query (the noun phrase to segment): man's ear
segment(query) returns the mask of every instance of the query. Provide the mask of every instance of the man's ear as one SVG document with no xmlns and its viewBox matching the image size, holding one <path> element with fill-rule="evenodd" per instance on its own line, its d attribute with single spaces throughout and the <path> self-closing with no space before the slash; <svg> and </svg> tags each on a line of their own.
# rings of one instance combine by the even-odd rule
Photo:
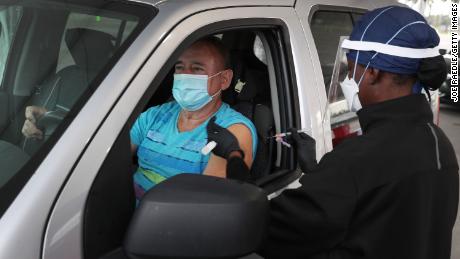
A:
<svg viewBox="0 0 460 259">
<path fill-rule="evenodd" d="M 372 85 L 374 85 L 380 81 L 381 79 L 382 74 L 380 70 L 376 68 L 369 67 L 366 72 L 368 77 L 369 83 Z"/>
<path fill-rule="evenodd" d="M 227 69 L 222 72 L 221 81 L 221 88 L 222 90 L 226 90 L 231 84 L 233 76 L 233 72 L 232 69 Z"/>
</svg>

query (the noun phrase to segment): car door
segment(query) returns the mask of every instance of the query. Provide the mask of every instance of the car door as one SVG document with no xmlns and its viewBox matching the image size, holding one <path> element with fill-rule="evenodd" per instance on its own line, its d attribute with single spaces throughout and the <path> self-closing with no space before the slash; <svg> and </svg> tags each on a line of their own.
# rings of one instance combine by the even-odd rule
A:
<svg viewBox="0 0 460 259">
<path fill-rule="evenodd" d="M 10 46 L 6 60 L 1 91 L 2 121 L 6 121 L 7 125 L 0 125 L 0 148 L 1 152 L 0 171 L 0 258 L 40 258 L 42 243 L 47 220 L 55 199 L 80 155 L 126 83 L 145 59 L 145 55 L 136 60 L 134 56 L 124 56 L 126 50 L 135 40 L 139 32 L 155 16 L 155 11 L 151 5 L 128 4 L 115 1 L 33 1 L 0 1 L 1 11 L 10 10 L 18 16 L 9 16 L 8 23 L 1 22 L 2 26 L 10 24 L 15 25 L 6 30 L 2 30 L 2 34 L 8 32 L 10 37 Z M 24 137 L 21 132 L 26 107 L 32 105 L 43 105 L 42 101 L 50 100 L 54 95 L 59 101 L 49 109 L 50 115 L 59 109 L 63 109 L 61 118 L 54 117 L 55 121 L 54 127 L 45 127 L 49 135 L 41 140 Z M 93 95 L 99 86 L 110 85 L 108 90 L 112 96 L 107 95 L 93 103 Z M 124 69 L 114 73 L 110 73 L 117 61 L 124 62 Z M 37 143 L 37 149 L 30 153 L 25 149 L 26 143 Z"/>
<path fill-rule="evenodd" d="M 143 66 L 130 81 L 123 81 L 128 86 L 117 99 L 110 93 L 112 80 L 101 86 L 93 99 L 95 103 L 106 102 L 105 98 L 114 98 L 115 103 L 95 134 L 89 141 L 61 192 L 50 215 L 43 245 L 43 258 L 91 258 L 99 256 L 108 251 L 95 251 L 99 248 L 85 243 L 87 233 L 94 230 L 86 225 L 98 218 L 101 224 L 112 219 L 100 217 L 105 211 L 91 214 L 87 207 L 107 190 L 128 190 L 127 184 L 118 185 L 120 189 L 111 189 L 104 179 L 124 179 L 128 182 L 132 172 L 130 171 L 129 132 L 130 127 L 147 102 L 155 93 L 182 50 L 189 44 L 200 37 L 237 28 L 248 27 L 271 31 L 274 37 L 266 43 L 274 47 L 269 59 L 279 66 L 269 68 L 272 72 L 277 98 L 279 114 L 274 114 L 280 121 L 277 131 L 283 131 L 292 126 L 304 128 L 318 140 L 318 150 L 324 150 L 323 130 L 320 120 L 317 85 L 306 84 L 310 79 L 304 76 L 305 71 L 313 70 L 311 58 L 305 50 L 306 42 L 302 35 L 303 31 L 292 7 L 288 6 L 264 7 L 252 7 L 236 6 L 226 9 L 222 2 L 196 2 L 185 5 L 180 5 L 173 1 L 161 3 L 156 19 L 138 36 L 143 41 L 137 41 L 125 54 L 138 58 L 143 55 L 148 57 Z M 275 193 L 299 177 L 293 150 L 280 146 L 279 167 L 286 169 L 270 176 L 261 183 Z M 130 210 L 120 211 L 120 206 L 125 206 L 128 198 L 118 197 L 117 204 L 124 204 L 116 207 L 114 212 L 118 217 L 115 222 L 126 222 L 126 215 Z M 111 73 L 123 73 L 126 68 L 121 60 Z M 235 4 L 246 5 L 242 1 Z M 116 235 L 123 233 L 122 228 Z M 110 234 L 104 234 L 109 239 Z"/>
</svg>

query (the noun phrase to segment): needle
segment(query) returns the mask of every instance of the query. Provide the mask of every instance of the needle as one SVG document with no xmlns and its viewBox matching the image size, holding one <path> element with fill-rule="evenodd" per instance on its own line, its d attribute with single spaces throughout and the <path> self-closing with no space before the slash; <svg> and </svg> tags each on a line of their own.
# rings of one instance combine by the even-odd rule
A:
<svg viewBox="0 0 460 259">
<path fill-rule="evenodd" d="M 292 132 L 286 132 L 284 133 L 280 133 L 276 134 L 270 138 L 284 137 L 292 134 L 290 133 Z M 300 129 L 296 131 L 299 133 L 307 133 L 307 135 L 309 131 L 310 133 L 310 130 L 308 129 Z"/>
</svg>

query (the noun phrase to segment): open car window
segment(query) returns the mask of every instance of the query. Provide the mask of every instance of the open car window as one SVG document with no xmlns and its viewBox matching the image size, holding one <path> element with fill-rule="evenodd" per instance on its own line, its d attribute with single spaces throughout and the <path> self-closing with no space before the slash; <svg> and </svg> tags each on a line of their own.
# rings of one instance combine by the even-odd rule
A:
<svg viewBox="0 0 460 259">
<path fill-rule="evenodd" d="M 155 16 L 155 10 L 139 4 L 127 3 L 116 1 L 63 1 L 35 0 L 13 1 L 0 0 L 0 154 L 0 216 L 55 143 L 59 140 L 60 136 L 106 75 L 144 27 Z"/>
</svg>

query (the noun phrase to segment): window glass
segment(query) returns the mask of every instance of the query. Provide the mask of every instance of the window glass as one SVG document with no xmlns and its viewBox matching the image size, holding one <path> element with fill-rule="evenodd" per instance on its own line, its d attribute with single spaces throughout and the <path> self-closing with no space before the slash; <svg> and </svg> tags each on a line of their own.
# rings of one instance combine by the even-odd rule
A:
<svg viewBox="0 0 460 259">
<path fill-rule="evenodd" d="M 329 89 L 330 82 L 338 47 L 339 41 L 341 36 L 348 36 L 351 34 L 353 27 L 352 18 L 348 12 L 328 11 L 318 11 L 313 16 L 311 23 L 311 28 L 317 49 L 320 61 L 326 88 Z"/>
<path fill-rule="evenodd" d="M 327 111 L 330 112 L 330 120 L 333 133 L 333 144 L 334 146 L 347 137 L 359 134 L 360 126 L 355 113 L 349 110 L 339 83 L 346 77 L 348 72 L 345 52 L 338 52 L 341 38 L 347 37 L 351 34 L 353 27 L 353 18 L 358 19 L 361 14 L 357 14 L 352 18 L 351 12 L 341 11 L 325 11 L 319 10 L 313 16 L 311 22 L 311 28 L 317 49 L 319 57 L 328 99 L 328 107 Z M 334 66 L 337 59 L 336 70 L 334 75 Z"/>
<path fill-rule="evenodd" d="M 1 215 L 39 165 L 43 159 L 85 102 L 105 75 L 116 62 L 123 52 L 155 14 L 153 9 L 137 4 L 128 4 L 123 2 L 99 0 L 85 1 L 69 0 L 65 1 L 35 0 L 11 1 L 0 0 L 1 47 L 0 58 L 3 72 L 14 71 L 14 76 L 4 75 L 3 89 L 0 90 L 0 215 Z M 13 50 L 9 55 L 7 64 L 4 61 L 9 48 Z"/>
<path fill-rule="evenodd" d="M 122 42 L 124 42 L 134 29 L 136 27 L 137 23 L 133 21 L 127 21 L 125 27 L 123 31 Z"/>
<path fill-rule="evenodd" d="M 18 22 L 21 16 L 22 12 L 22 8 L 17 6 L 16 7 L 12 6 L 4 6 L 0 5 L 0 84 L 3 80 L 3 76 L 10 48 L 14 37 Z"/>
<path fill-rule="evenodd" d="M 68 18 L 65 30 L 68 30 L 78 28 L 84 28 L 90 30 L 99 31 L 107 34 L 113 36 L 112 42 L 115 46 L 123 43 L 126 39 L 132 32 L 137 24 L 137 22 L 131 21 L 125 21 L 120 19 L 105 17 L 98 15 L 93 15 L 78 13 L 71 13 Z M 69 50 L 65 41 L 65 33 L 62 38 L 58 62 L 57 71 L 60 71 L 61 69 L 71 65 L 75 65 L 75 62 Z M 121 32 L 121 39 L 117 39 L 119 36 Z"/>
</svg>

